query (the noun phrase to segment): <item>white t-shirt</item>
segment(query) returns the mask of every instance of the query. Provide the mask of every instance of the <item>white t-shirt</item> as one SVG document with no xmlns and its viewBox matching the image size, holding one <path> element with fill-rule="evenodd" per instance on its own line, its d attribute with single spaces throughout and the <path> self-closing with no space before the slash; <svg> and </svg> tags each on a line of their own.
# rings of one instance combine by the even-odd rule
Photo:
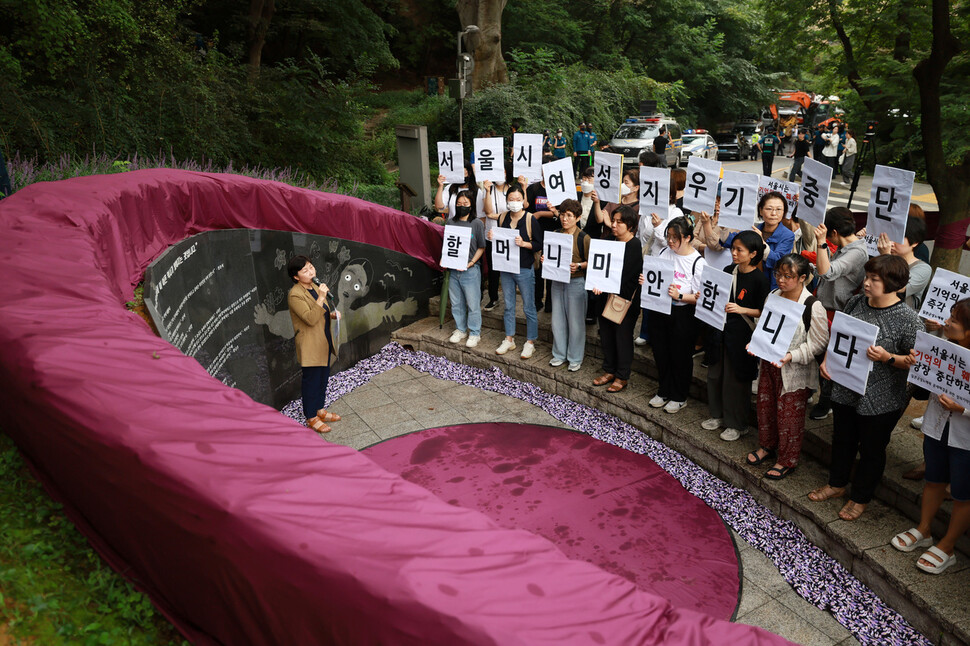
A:
<svg viewBox="0 0 970 646">
<path fill-rule="evenodd" d="M 648 215 L 641 215 L 638 227 L 638 238 L 641 242 L 641 246 L 645 251 L 649 249 L 649 255 L 654 256 L 658 256 L 667 246 L 666 234 L 669 223 L 674 218 L 683 216 L 683 212 L 674 204 L 670 204 L 668 207 L 667 219 L 661 221 L 660 225 L 655 229 L 652 223 L 652 218 Z"/>
<path fill-rule="evenodd" d="M 501 217 L 504 213 L 508 211 L 506 195 L 507 187 L 500 189 L 494 183 L 491 188 L 491 193 L 493 213 Z M 498 225 L 498 219 L 487 218 L 484 214 L 484 205 L 483 207 L 482 214 L 487 232 Z M 479 193 L 484 201 L 484 190 Z"/>
<path fill-rule="evenodd" d="M 674 267 L 674 284 L 682 294 L 691 294 L 699 292 L 701 287 L 701 275 L 706 264 L 705 260 L 696 250 L 692 249 L 691 253 L 686 255 L 678 255 L 668 248 L 663 250 L 663 256 L 672 258 Z M 681 301 L 673 300 L 673 306 L 684 306 L 689 304 Z"/>
</svg>

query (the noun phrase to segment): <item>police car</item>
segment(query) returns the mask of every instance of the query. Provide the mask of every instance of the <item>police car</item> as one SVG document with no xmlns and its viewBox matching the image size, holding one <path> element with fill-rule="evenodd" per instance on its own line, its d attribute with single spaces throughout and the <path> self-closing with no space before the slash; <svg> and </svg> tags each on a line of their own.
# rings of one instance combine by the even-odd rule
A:
<svg viewBox="0 0 970 646">
<path fill-rule="evenodd" d="M 716 160 L 718 153 L 718 146 L 714 139 L 706 130 L 700 129 L 694 130 L 685 130 L 682 139 L 682 147 L 681 164 L 686 165 L 690 157 L 694 156 L 706 159 Z"/>
<path fill-rule="evenodd" d="M 682 161 L 682 130 L 676 121 L 661 114 L 654 114 L 645 116 L 631 116 L 618 128 L 609 144 L 610 150 L 623 155 L 623 167 L 638 166 L 640 153 L 644 151 L 653 151 L 653 141 L 658 136 L 661 127 L 665 128 L 669 142 L 665 152 L 668 166 L 673 167 Z"/>
</svg>

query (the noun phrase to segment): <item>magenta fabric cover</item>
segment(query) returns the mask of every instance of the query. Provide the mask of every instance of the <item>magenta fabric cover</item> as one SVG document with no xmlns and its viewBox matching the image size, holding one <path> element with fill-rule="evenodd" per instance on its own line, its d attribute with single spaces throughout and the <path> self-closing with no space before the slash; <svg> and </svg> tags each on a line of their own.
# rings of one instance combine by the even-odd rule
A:
<svg viewBox="0 0 970 646">
<path fill-rule="evenodd" d="M 312 432 L 209 376 L 200 365 L 152 334 L 142 320 L 122 307 L 147 264 L 170 244 L 200 231 L 224 228 L 282 229 L 348 238 L 405 252 L 433 265 L 440 250 L 441 228 L 394 210 L 350 198 L 236 176 L 169 170 L 148 170 L 33 185 L 0 202 L 0 402 L 5 413 L 4 426 L 51 491 L 104 557 L 143 588 L 187 637 L 200 644 L 505 644 L 770 644 L 787 642 L 766 632 L 679 609 L 588 563 L 570 560 L 549 541 L 527 532 L 504 529 L 478 512 L 449 505 L 422 488 L 388 472 L 354 450 L 326 442 Z"/>
</svg>

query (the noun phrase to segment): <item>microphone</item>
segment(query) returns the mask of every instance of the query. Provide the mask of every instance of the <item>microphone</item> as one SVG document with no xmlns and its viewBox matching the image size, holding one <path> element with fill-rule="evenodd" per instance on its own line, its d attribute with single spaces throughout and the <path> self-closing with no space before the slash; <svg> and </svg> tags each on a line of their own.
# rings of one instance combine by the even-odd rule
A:
<svg viewBox="0 0 970 646">
<path fill-rule="evenodd" d="M 311 279 L 311 281 L 314 285 L 319 286 L 323 285 L 322 281 L 316 276 Z M 326 298 L 332 300 L 333 300 L 332 292 L 328 288 Z"/>
</svg>

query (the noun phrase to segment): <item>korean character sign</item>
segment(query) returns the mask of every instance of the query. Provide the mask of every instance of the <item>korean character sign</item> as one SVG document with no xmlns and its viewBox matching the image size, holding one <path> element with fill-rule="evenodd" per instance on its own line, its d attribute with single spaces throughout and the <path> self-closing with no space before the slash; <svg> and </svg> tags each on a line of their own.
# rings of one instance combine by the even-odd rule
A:
<svg viewBox="0 0 970 646">
<path fill-rule="evenodd" d="M 668 216 L 668 211 L 670 184 L 670 170 L 666 168 L 657 168 L 644 166 L 639 168 L 640 174 L 639 215 L 649 218 L 654 212 L 664 221 Z"/>
<path fill-rule="evenodd" d="M 589 257 L 587 263 L 585 290 L 598 289 L 605 293 L 619 294 L 621 279 L 625 249 L 625 243 L 617 241 L 610 241 L 598 239 L 593 239 L 590 244 Z"/>
<path fill-rule="evenodd" d="M 523 176 L 531 183 L 539 183 L 542 179 L 542 134 L 514 133 L 513 138 L 513 151 L 512 155 L 513 165 L 513 174 L 516 178 Z"/>
<path fill-rule="evenodd" d="M 840 312 L 836 312 L 832 324 L 825 362 L 828 371 L 833 381 L 861 395 L 865 394 L 868 379 L 873 363 L 867 356 L 867 349 L 874 344 L 879 330 L 878 326 L 865 322 Z"/>
<path fill-rule="evenodd" d="M 759 191 L 759 176 L 755 174 L 733 171 L 724 171 L 721 189 L 721 204 L 718 224 L 722 227 L 738 231 L 750 229 L 754 224 L 757 213 L 757 206 Z"/>
<path fill-rule="evenodd" d="M 662 256 L 648 256 L 643 257 L 643 270 L 644 281 L 641 291 L 641 308 L 665 314 L 671 314 L 672 300 L 668 292 L 670 286 L 674 279 L 674 269 L 672 260 Z M 667 171 L 669 177 L 668 169 L 659 169 Z"/>
<path fill-rule="evenodd" d="M 792 339 L 803 314 L 805 305 L 785 298 L 777 294 L 770 294 L 766 301 L 748 347 L 749 353 L 774 364 L 779 364 L 787 353 Z"/>
<path fill-rule="evenodd" d="M 970 297 L 970 279 L 966 276 L 952 272 L 942 268 L 937 268 L 926 292 L 919 315 L 923 318 L 942 324 L 948 318 L 953 305 L 958 301 Z"/>
<path fill-rule="evenodd" d="M 734 276 L 706 264 L 701 275 L 701 288 L 695 311 L 695 317 L 699 320 L 708 324 L 718 330 L 723 330 L 726 319 L 726 306 L 729 301 Z M 756 174 L 751 176 L 757 178 Z"/>
<path fill-rule="evenodd" d="M 970 350 L 948 341 L 923 332 L 918 332 L 914 346 L 917 363 L 909 369 L 908 381 L 933 393 L 946 395 L 965 408 L 970 409 Z"/>
<path fill-rule="evenodd" d="M 886 232 L 891 240 L 902 243 L 904 239 L 907 220 L 915 175 L 913 171 L 877 165 L 873 177 L 868 209 L 866 229 L 866 237 L 869 256 L 879 255 L 876 243 L 880 234 Z"/>
<path fill-rule="evenodd" d="M 788 207 L 785 219 L 791 219 L 798 204 L 799 196 L 799 188 L 797 184 L 783 180 L 773 178 L 766 176 L 759 176 L 759 198 L 764 195 L 770 192 L 779 192 L 784 198 Z"/>
<path fill-rule="evenodd" d="M 476 181 L 488 181 L 505 183 L 505 168 L 503 156 L 503 141 L 501 137 L 494 137 L 490 138 L 474 138 Z"/>
<path fill-rule="evenodd" d="M 441 267 L 463 271 L 467 269 L 470 252 L 472 227 L 453 225 L 445 225 L 442 248 Z"/>
<path fill-rule="evenodd" d="M 543 256 L 541 278 L 563 283 L 567 283 L 571 280 L 570 265 L 572 260 L 573 240 L 573 235 L 562 233 L 546 232 L 543 239 Z"/>
<path fill-rule="evenodd" d="M 558 206 L 566 199 L 576 199 L 576 189 L 571 158 L 568 157 L 548 163 L 542 165 L 542 173 L 544 178 L 548 204 Z"/>
<path fill-rule="evenodd" d="M 502 227 L 495 227 L 491 230 L 492 238 L 492 253 L 491 257 L 492 267 L 495 271 L 516 274 L 520 273 L 520 258 L 521 248 L 516 245 L 515 240 L 519 234 L 519 230 Z"/>
<path fill-rule="evenodd" d="M 463 144 L 460 142 L 438 142 L 438 158 L 439 174 L 444 176 L 446 183 L 456 183 L 461 184 L 465 182 L 464 167 Z"/>
<path fill-rule="evenodd" d="M 807 222 L 815 227 L 823 223 L 832 179 L 832 170 L 831 166 L 806 157 L 803 164 L 800 203 L 798 214 L 799 219 Z"/>
<path fill-rule="evenodd" d="M 594 184 L 599 198 L 608 202 L 620 203 L 620 186 L 622 182 L 622 164 L 623 156 L 619 154 L 597 151 L 594 156 L 593 164 L 594 168 Z"/>
<path fill-rule="evenodd" d="M 683 204 L 684 211 L 705 212 L 713 215 L 717 191 L 717 186 L 721 171 L 721 162 L 691 156 L 688 163 L 687 172 L 687 181 Z"/>
</svg>

